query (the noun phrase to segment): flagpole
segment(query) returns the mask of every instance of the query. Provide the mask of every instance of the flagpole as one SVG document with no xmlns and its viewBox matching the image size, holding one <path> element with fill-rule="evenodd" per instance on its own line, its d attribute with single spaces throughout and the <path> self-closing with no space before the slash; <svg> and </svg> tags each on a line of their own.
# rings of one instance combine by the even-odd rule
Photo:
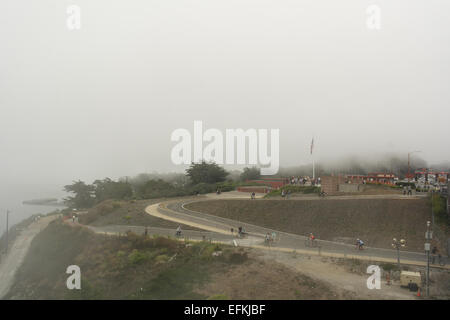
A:
<svg viewBox="0 0 450 320">
<path fill-rule="evenodd" d="M 314 181 L 315 177 L 315 166 L 314 157 L 313 157 L 312 161 L 313 173 L 313 177 L 312 175 Z"/>
<path fill-rule="evenodd" d="M 315 165 L 313 152 L 314 144 L 314 135 L 311 142 L 311 148 L 310 152 L 311 150 L 312 162 L 312 167 L 313 171 L 312 175 L 313 181 L 315 178 Z"/>
</svg>

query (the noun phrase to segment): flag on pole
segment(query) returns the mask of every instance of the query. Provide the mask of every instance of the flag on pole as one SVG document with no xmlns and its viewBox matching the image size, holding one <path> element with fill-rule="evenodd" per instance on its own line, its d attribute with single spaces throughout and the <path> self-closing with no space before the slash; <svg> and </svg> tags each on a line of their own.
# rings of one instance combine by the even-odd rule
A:
<svg viewBox="0 0 450 320">
<path fill-rule="evenodd" d="M 314 138 L 312 138 L 312 140 L 310 149 L 310 153 L 312 156 L 314 144 Z"/>
</svg>

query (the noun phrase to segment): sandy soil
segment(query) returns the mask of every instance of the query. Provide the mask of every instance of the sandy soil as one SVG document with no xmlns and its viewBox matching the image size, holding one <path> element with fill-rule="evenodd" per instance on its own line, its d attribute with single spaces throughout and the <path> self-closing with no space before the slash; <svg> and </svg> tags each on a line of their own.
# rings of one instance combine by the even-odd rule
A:
<svg viewBox="0 0 450 320">
<path fill-rule="evenodd" d="M 233 300 L 240 299 L 244 300 L 261 299 L 265 300 L 278 299 L 286 300 L 301 299 L 311 300 L 338 299 L 354 299 L 356 296 L 351 292 L 345 289 L 334 288 L 328 283 L 316 278 L 313 278 L 293 268 L 269 259 L 261 259 L 251 250 L 247 250 L 252 258 L 244 264 L 230 268 L 224 273 L 216 273 L 208 283 L 201 288 L 197 289 L 198 293 L 209 296 L 221 295 Z"/>
<path fill-rule="evenodd" d="M 415 294 L 405 289 L 400 287 L 399 283 L 395 282 L 390 285 L 386 285 L 386 281 L 382 278 L 381 289 L 373 289 L 371 290 L 367 288 L 367 280 L 370 275 L 360 274 L 349 272 L 348 268 L 335 262 L 332 258 L 328 258 L 313 256 L 309 256 L 273 251 L 259 251 L 259 257 L 267 261 L 275 261 L 314 279 L 322 281 L 327 284 L 336 292 L 341 296 L 350 296 L 354 299 L 400 299 L 405 300 L 416 299 Z"/>
</svg>

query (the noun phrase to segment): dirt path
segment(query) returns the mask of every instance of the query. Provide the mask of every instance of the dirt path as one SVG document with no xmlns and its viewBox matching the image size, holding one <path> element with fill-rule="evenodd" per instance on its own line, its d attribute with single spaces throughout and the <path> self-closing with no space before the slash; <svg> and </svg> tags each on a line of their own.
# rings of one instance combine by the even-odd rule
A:
<svg viewBox="0 0 450 320">
<path fill-rule="evenodd" d="M 53 220 L 57 218 L 57 216 L 51 216 L 42 218 L 38 221 L 32 223 L 24 230 L 21 233 L 10 246 L 9 254 L 1 259 L 0 266 L 0 299 L 2 299 L 8 292 L 13 283 L 16 272 L 22 263 L 27 253 L 31 243 L 34 237 Z"/>
<path fill-rule="evenodd" d="M 373 289 L 371 290 L 367 288 L 367 280 L 370 275 L 361 275 L 349 272 L 344 266 L 336 264 L 328 258 L 322 257 L 302 255 L 295 255 L 288 253 L 273 251 L 259 250 L 260 258 L 269 261 L 275 261 L 283 264 L 314 279 L 324 281 L 333 287 L 337 292 L 342 291 L 348 291 L 354 294 L 353 299 L 381 299 L 412 300 L 417 298 L 414 294 L 405 289 L 402 289 L 398 283 L 394 283 L 388 286 L 385 281 L 381 280 L 381 289 Z"/>
</svg>

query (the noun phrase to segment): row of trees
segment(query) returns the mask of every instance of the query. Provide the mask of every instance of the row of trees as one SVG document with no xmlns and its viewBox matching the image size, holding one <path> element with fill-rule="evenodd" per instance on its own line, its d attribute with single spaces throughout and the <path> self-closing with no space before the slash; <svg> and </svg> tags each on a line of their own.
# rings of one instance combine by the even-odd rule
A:
<svg viewBox="0 0 450 320">
<path fill-rule="evenodd" d="M 129 180 L 125 180 L 114 181 L 109 178 L 95 181 L 89 185 L 82 181 L 75 181 L 70 185 L 64 186 L 64 190 L 72 195 L 65 199 L 66 204 L 72 208 L 89 208 L 98 203 L 110 199 L 143 199 L 165 197 L 181 196 L 202 193 L 214 192 L 218 187 L 225 191 L 234 188 L 232 182 L 225 183 L 229 174 L 225 169 L 214 163 L 204 161 L 200 163 L 193 163 L 186 171 L 185 175 L 181 177 L 175 174 L 166 176 L 155 174 L 142 174 Z M 260 170 L 256 167 L 244 169 L 240 176 L 241 181 L 256 179 L 260 178 Z M 170 178 L 164 180 L 160 177 Z"/>
<path fill-rule="evenodd" d="M 96 180 L 93 184 L 89 185 L 82 181 L 75 181 L 70 185 L 63 186 L 65 191 L 74 195 L 64 199 L 67 205 L 72 208 L 88 208 L 102 201 L 109 199 L 122 199 L 131 198 L 133 195 L 133 190 L 131 185 L 125 182 L 117 182 L 107 178 L 103 180 Z"/>
</svg>

